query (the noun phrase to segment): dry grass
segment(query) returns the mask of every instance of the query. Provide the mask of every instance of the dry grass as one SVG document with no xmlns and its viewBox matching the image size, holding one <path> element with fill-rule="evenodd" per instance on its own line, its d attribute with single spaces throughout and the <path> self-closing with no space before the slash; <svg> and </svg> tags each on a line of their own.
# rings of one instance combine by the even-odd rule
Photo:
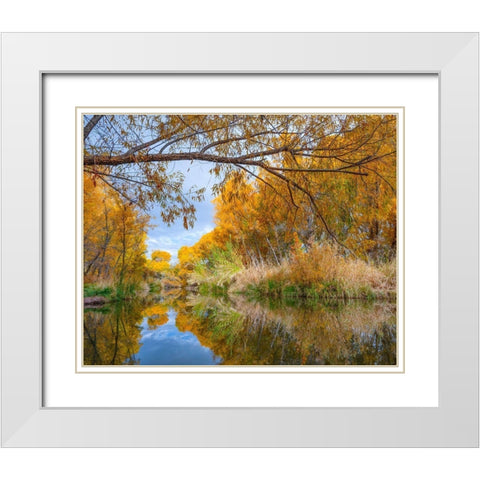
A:
<svg viewBox="0 0 480 480">
<path fill-rule="evenodd" d="M 240 291 L 244 291 L 251 285 L 258 285 L 268 277 L 270 277 L 275 269 L 279 267 L 275 267 L 264 265 L 253 265 L 236 273 L 236 274 L 233 278 L 234 286 L 235 290 Z"/>
<path fill-rule="evenodd" d="M 382 290 L 388 287 L 388 280 L 384 274 L 375 266 L 358 259 L 353 260 L 343 260 L 340 264 L 338 270 L 338 277 L 347 288 L 352 289 L 358 288 L 360 286 L 367 286 L 375 290 Z"/>
<path fill-rule="evenodd" d="M 268 265 L 252 266 L 234 274 L 234 290 L 239 291 L 245 291 L 250 287 L 260 287 L 266 284 L 268 290 L 282 291 L 287 287 L 299 287 L 301 291 L 308 290 L 327 295 L 342 295 L 350 297 L 363 296 L 381 296 L 394 294 L 396 286 L 396 266 L 394 262 L 377 266 L 358 259 L 344 258 L 333 245 L 314 245 L 308 252 L 302 251 L 293 252 L 291 256 L 279 265 Z"/>
</svg>

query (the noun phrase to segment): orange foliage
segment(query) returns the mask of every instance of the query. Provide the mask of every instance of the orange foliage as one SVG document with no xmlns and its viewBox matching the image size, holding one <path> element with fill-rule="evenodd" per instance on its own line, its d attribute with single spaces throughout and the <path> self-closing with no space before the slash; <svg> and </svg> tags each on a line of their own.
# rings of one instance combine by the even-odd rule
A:
<svg viewBox="0 0 480 480">
<path fill-rule="evenodd" d="M 149 217 L 143 214 L 134 206 L 123 201 L 120 195 L 96 180 L 94 176 L 84 173 L 84 212 L 83 216 L 84 274 L 85 282 L 101 282 L 111 284 L 134 284 L 142 278 L 145 264 L 146 238 L 146 230 L 148 226 Z"/>
</svg>

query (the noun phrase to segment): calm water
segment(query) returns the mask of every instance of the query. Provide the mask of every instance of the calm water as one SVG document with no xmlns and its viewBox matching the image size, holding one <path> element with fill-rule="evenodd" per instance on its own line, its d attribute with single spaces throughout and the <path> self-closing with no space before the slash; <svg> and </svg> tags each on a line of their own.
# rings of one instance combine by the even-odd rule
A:
<svg viewBox="0 0 480 480">
<path fill-rule="evenodd" d="M 84 317 L 84 363 L 92 365 L 115 365 L 128 364 L 151 365 L 396 365 L 396 317 L 395 304 L 386 302 L 375 303 L 357 302 L 331 304 L 296 302 L 252 302 L 239 294 L 229 298 L 213 298 L 180 295 L 154 299 L 116 304 L 100 309 L 86 309 Z"/>
</svg>

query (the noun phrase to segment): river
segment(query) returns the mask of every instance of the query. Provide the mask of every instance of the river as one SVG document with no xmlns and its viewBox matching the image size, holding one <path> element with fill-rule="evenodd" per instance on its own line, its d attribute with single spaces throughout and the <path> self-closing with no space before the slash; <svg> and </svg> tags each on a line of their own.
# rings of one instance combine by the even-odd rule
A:
<svg viewBox="0 0 480 480">
<path fill-rule="evenodd" d="M 170 295 L 107 305 L 101 308 L 84 309 L 84 365 L 396 365 L 396 303 L 355 301 L 322 303 L 294 300 L 279 300 L 252 301 L 241 295 L 216 298 L 178 292 Z"/>
</svg>

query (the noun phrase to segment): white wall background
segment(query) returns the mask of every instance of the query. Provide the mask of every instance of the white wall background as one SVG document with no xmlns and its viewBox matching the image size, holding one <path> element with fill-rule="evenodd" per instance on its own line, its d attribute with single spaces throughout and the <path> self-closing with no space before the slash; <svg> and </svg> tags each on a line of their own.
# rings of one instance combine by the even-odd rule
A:
<svg viewBox="0 0 480 480">
<path fill-rule="evenodd" d="M 480 15 L 475 0 L 457 0 L 453 2 L 406 0 L 391 3 L 384 0 L 347 0 L 322 2 L 318 0 L 244 0 L 236 2 L 217 0 L 187 0 L 163 2 L 156 0 L 85 0 L 74 2 L 62 0 L 19 0 L 0 3 L 0 31 L 166 31 L 245 31 L 306 31 L 319 32 L 350 31 L 355 32 L 368 31 L 480 31 Z M 458 478 L 464 480 L 480 478 L 480 450 L 476 449 L 330 449 L 326 450 L 306 449 L 187 449 L 154 450 L 150 449 L 0 449 L 0 476 L 9 480 L 28 478 L 39 480 L 75 479 L 88 480 L 113 478 L 117 480 L 151 477 L 200 480 L 221 477 L 233 480 L 273 478 L 278 479 L 325 478 L 367 480 L 383 479 Z"/>
</svg>

